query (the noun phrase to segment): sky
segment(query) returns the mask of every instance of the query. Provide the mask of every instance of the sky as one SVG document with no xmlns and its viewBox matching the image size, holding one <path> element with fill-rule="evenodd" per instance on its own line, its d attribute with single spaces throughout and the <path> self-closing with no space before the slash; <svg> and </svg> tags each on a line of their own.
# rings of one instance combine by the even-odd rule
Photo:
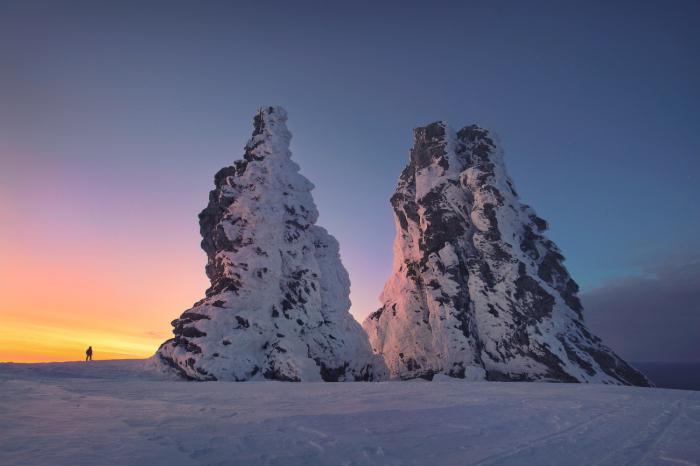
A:
<svg viewBox="0 0 700 466">
<path fill-rule="evenodd" d="M 282 105 L 289 113 L 293 157 L 313 184 L 321 224 L 337 237 L 352 283 L 352 313 L 359 321 L 379 306 L 378 296 L 390 271 L 394 224 L 388 200 L 407 161 L 413 128 L 441 119 L 458 128 L 473 122 L 497 132 L 506 150 L 506 164 L 523 201 L 533 206 L 552 226 L 549 233 L 567 258 L 566 266 L 580 285 L 590 325 L 627 359 L 653 361 L 700 360 L 698 317 L 700 277 L 697 273 L 700 187 L 700 2 L 630 2 L 481 2 L 234 2 L 2 0 L 0 4 L 0 313 L 3 328 L 0 361 L 48 361 L 78 359 L 90 343 L 97 358 L 146 357 L 170 334 L 170 321 L 202 297 L 207 284 L 196 215 L 206 204 L 214 173 L 242 156 L 256 110 L 262 105 Z M 659 341 L 639 344 L 661 326 L 666 341 L 685 342 L 668 349 Z"/>
</svg>

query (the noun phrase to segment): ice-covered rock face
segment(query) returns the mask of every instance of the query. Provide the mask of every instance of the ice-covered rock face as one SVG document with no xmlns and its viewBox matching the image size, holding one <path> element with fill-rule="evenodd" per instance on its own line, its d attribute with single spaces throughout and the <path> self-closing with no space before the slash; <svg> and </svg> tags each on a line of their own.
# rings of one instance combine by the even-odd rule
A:
<svg viewBox="0 0 700 466">
<path fill-rule="evenodd" d="M 208 257 L 206 272 L 211 282 L 205 298 L 183 313 L 173 324 L 175 337 L 162 344 L 153 359 L 153 363 L 177 372 L 187 378 L 201 380 L 232 380 L 271 379 L 287 381 L 346 381 L 383 379 L 387 374 L 383 361 L 372 353 L 365 333 L 349 313 L 349 277 L 340 260 L 338 242 L 316 223 L 318 214 L 311 195 L 313 185 L 299 173 L 299 166 L 291 160 L 289 146 L 291 135 L 286 126 L 286 112 L 280 107 L 269 107 L 261 110 L 254 120 L 254 132 L 245 149 L 244 158 L 221 170 L 215 175 L 215 188 L 210 192 L 209 204 L 199 215 L 203 247 Z"/>
<path fill-rule="evenodd" d="M 577 295 L 578 287 L 562 264 L 564 259 L 556 245 L 543 235 L 548 225 L 528 206 L 520 203 L 512 182 L 506 173 L 499 144 L 488 131 L 473 125 L 454 132 L 442 121 L 415 130 L 409 164 L 401 174 L 396 192 L 391 199 L 395 215 L 396 231 L 393 271 L 381 296 L 383 306 L 364 321 L 373 350 L 383 356 L 392 377 L 406 379 L 441 374 L 474 380 L 529 380 L 649 385 L 648 380 L 618 357 L 584 326 L 582 307 Z"/>
</svg>

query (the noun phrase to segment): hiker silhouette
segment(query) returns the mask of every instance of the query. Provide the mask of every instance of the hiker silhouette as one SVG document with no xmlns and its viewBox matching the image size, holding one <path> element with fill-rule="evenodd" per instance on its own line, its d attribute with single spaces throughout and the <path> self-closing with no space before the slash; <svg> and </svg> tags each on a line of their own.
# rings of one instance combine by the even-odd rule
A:
<svg viewBox="0 0 700 466">
<path fill-rule="evenodd" d="M 85 360 L 86 362 L 90 360 L 91 361 L 92 359 L 93 351 L 91 346 L 89 346 L 85 353 L 86 353 L 86 358 Z"/>
</svg>

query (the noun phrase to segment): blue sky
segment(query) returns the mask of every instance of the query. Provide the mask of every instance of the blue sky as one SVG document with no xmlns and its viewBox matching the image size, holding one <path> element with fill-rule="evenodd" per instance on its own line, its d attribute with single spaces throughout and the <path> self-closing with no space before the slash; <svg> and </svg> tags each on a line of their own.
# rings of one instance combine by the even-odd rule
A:
<svg viewBox="0 0 700 466">
<path fill-rule="evenodd" d="M 52 227 L 108 236 L 115 234 L 160 253 L 157 237 L 177 237 L 171 251 L 195 262 L 204 287 L 204 254 L 200 252 L 196 214 L 204 207 L 215 171 L 241 157 L 257 107 L 278 104 L 288 109 L 294 157 L 313 184 L 321 222 L 338 240 L 353 283 L 353 314 L 360 319 L 373 310 L 390 268 L 393 221 L 388 201 L 409 152 L 412 128 L 443 118 L 456 127 L 476 123 L 497 132 L 505 146 L 507 167 L 523 200 L 551 223 L 550 235 L 566 255 L 568 268 L 585 292 L 698 253 L 700 187 L 700 3 L 693 1 L 651 2 L 114 2 L 4 1 L 0 7 L 0 197 L 0 211 L 14 219 L 45 204 L 28 195 L 48 183 L 63 194 L 51 200 Z M 38 229 L 49 229 L 35 218 Z"/>
</svg>

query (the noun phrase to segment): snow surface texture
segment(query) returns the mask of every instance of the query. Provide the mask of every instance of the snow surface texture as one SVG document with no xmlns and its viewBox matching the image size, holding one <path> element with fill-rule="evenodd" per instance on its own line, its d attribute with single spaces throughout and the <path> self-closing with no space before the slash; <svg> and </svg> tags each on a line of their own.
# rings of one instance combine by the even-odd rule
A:
<svg viewBox="0 0 700 466">
<path fill-rule="evenodd" d="M 471 125 L 455 133 L 444 121 L 415 129 L 409 164 L 401 174 L 396 192 L 391 199 L 395 215 L 396 231 L 393 271 L 381 296 L 383 306 L 364 321 L 373 350 L 383 356 L 392 377 L 406 379 L 442 374 L 472 380 L 590 382 L 649 386 L 649 381 L 606 347 L 584 326 L 581 304 L 577 296 L 578 287 L 562 264 L 564 258 L 555 244 L 543 235 L 548 225 L 528 206 L 520 203 L 512 181 L 506 173 L 500 145 L 487 130 Z"/>
<path fill-rule="evenodd" d="M 329 384 L 325 383 L 294 384 L 270 382 L 199 384 L 175 381 L 158 381 L 156 376 L 138 371 L 142 361 L 103 361 L 91 363 L 45 364 L 0 364 L 0 463 L 4 466 L 163 465 L 472 465 L 691 465 L 700 463 L 700 392 L 599 385 L 525 383 L 467 383 L 439 375 L 431 382 Z"/>
<path fill-rule="evenodd" d="M 221 170 L 215 175 L 215 189 L 210 192 L 209 205 L 199 214 L 202 245 L 208 256 L 206 271 L 211 283 L 205 297 L 173 322 L 175 337 L 161 345 L 151 363 L 190 379 L 244 381 L 264 378 L 287 381 L 364 381 L 385 378 L 386 370 L 381 359 L 372 354 L 366 334 L 349 313 L 349 277 L 340 260 L 338 242 L 316 223 L 318 213 L 311 195 L 313 184 L 300 174 L 298 165 L 292 161 L 289 146 L 291 135 L 286 126 L 287 114 L 280 106 L 261 109 L 255 118 L 253 136 L 246 145 L 244 158 Z"/>
</svg>

